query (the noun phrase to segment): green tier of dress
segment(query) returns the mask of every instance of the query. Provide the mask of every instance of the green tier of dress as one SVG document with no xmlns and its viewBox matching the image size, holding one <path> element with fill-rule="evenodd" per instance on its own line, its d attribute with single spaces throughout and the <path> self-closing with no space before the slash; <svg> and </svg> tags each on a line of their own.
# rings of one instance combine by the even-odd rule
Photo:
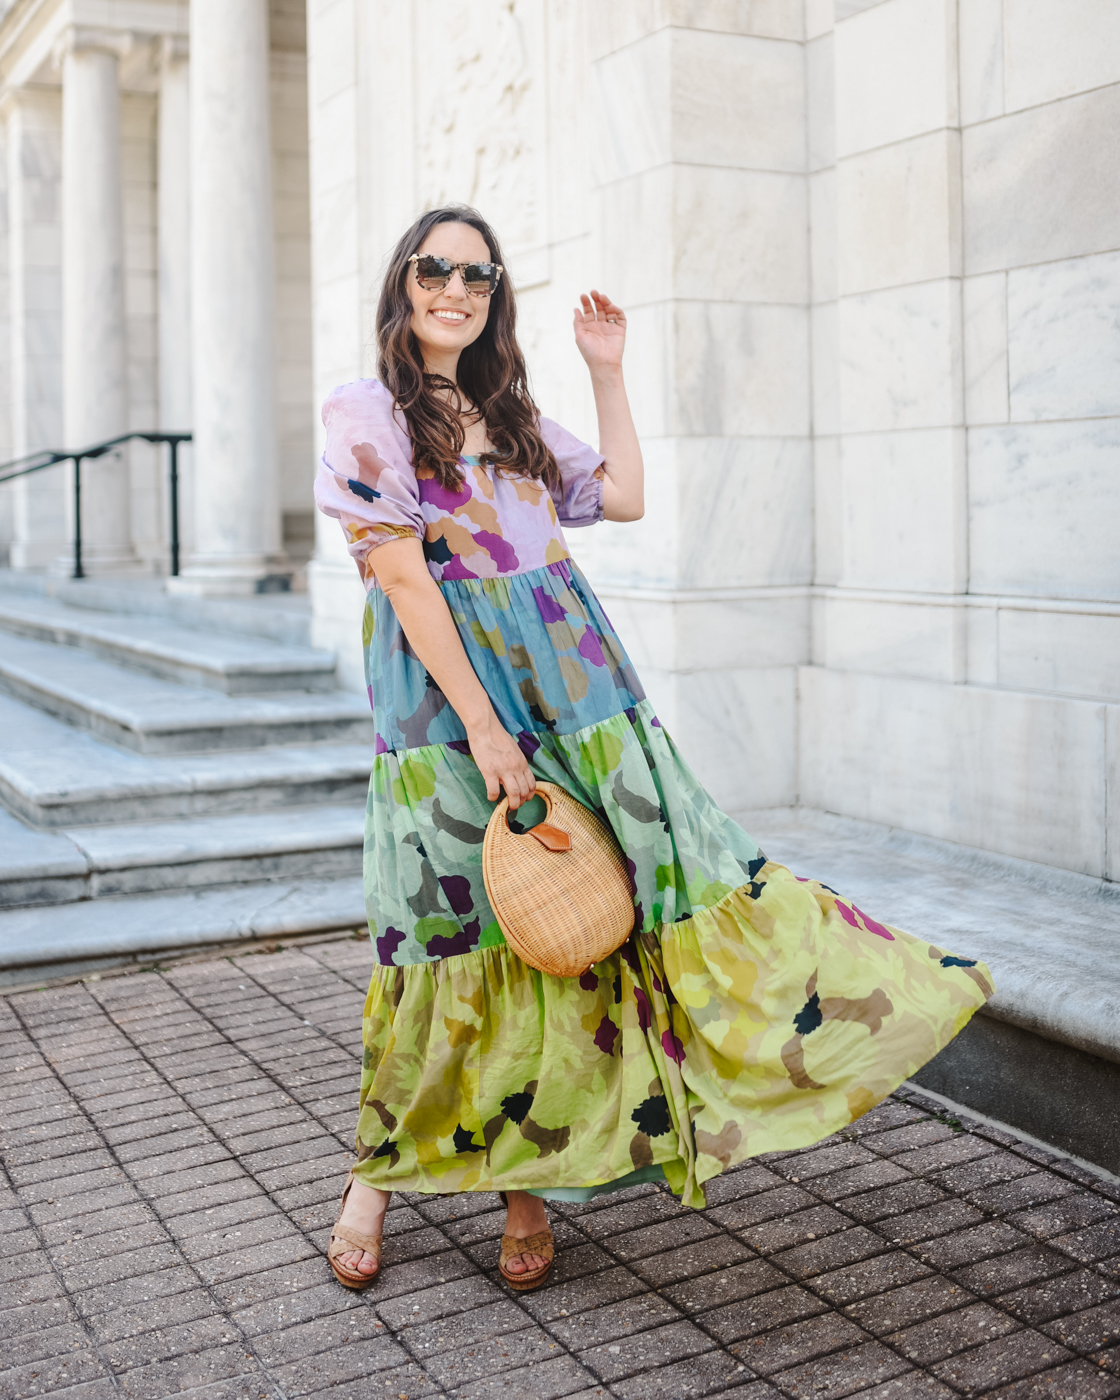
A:
<svg viewBox="0 0 1120 1400">
<path fill-rule="evenodd" d="M 437 702 L 382 593 L 372 592 L 365 626 L 373 692 L 404 703 L 406 727 L 421 712 L 442 741 L 398 748 L 379 742 L 367 808 L 366 883 L 371 932 L 378 956 L 365 1011 L 358 1178 L 371 1187 L 435 1192 L 523 1189 L 570 1198 L 662 1174 L 686 1204 L 704 1204 L 703 1182 L 746 1157 L 817 1142 L 867 1111 L 942 1049 L 993 991 L 984 966 L 875 921 L 828 887 L 766 859 L 749 836 L 713 804 L 660 725 L 606 617 L 576 567 L 567 561 L 511 578 L 445 582 L 441 586 L 473 664 L 538 777 L 559 784 L 607 820 L 626 852 L 634 885 L 635 932 L 625 947 L 578 979 L 560 979 L 530 969 L 509 950 L 487 900 L 481 876 L 481 841 L 492 807 L 453 711 Z M 582 725 L 588 700 L 615 712 Z M 384 714 L 378 732 L 399 733 L 401 716 Z"/>
</svg>

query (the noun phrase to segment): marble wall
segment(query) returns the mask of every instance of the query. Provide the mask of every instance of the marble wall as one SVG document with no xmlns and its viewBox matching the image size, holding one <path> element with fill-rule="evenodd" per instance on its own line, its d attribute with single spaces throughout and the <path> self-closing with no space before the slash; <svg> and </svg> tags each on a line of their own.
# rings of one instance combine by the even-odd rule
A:
<svg viewBox="0 0 1120 1400">
<path fill-rule="evenodd" d="M 572 545 L 627 639 L 661 711 L 717 798 L 735 810 L 796 801 L 1115 879 L 1120 871 L 1120 550 L 1120 190 L 1112 170 L 1120 103 L 1120 11 L 1111 0 L 769 0 L 754 3 L 522 0 L 439 4 L 439 44 L 430 40 L 433 0 L 308 0 L 316 396 L 372 368 L 372 309 L 386 252 L 417 211 L 450 198 L 477 202 L 507 237 L 536 392 L 544 410 L 595 440 L 587 382 L 566 330 L 574 293 L 600 284 L 629 309 L 628 376 L 650 474 L 644 521 L 573 534 Z M 322 520 L 312 582 L 317 637 L 341 650 L 348 677 L 359 685 L 357 582 L 333 524 Z"/>
<path fill-rule="evenodd" d="M 1093 874 L 1119 878 L 1116 733 L 1120 696 L 1120 554 L 1114 546 L 1120 507 L 1120 194 L 1110 167 L 1120 109 L 1120 11 L 1106 0 L 884 0 L 867 4 L 837 2 L 831 18 L 821 4 L 806 47 L 833 122 L 817 118 L 822 239 L 835 248 L 814 251 L 814 374 L 828 386 L 815 427 L 817 497 L 836 529 L 818 520 L 812 666 L 800 672 L 801 801 Z"/>
<path fill-rule="evenodd" d="M 501 233 L 519 295 L 522 335 L 541 409 L 594 443 L 596 432 L 587 376 L 570 337 L 571 310 L 580 291 L 599 286 L 626 306 L 630 326 L 627 377 L 649 469 L 645 520 L 571 533 L 570 544 L 625 636 L 654 701 L 721 802 L 741 808 L 796 800 L 796 666 L 808 658 L 813 482 L 810 434 L 808 185 L 805 168 L 805 75 L 801 15 L 790 4 L 701 5 L 690 19 L 677 6 L 537 0 L 439 5 L 441 43 L 430 43 L 429 5 L 313 0 L 309 7 L 317 390 L 372 371 L 371 315 L 384 256 L 422 208 L 456 199 L 477 204 Z M 341 650 L 356 684 L 359 590 L 335 523 L 323 520 L 311 582 L 318 639 Z"/>
</svg>

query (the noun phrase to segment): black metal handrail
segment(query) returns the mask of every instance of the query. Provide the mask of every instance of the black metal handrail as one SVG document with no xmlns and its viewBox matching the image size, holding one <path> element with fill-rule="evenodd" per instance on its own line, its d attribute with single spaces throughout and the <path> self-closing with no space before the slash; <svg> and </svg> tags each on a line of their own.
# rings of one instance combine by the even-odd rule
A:
<svg viewBox="0 0 1120 1400">
<path fill-rule="evenodd" d="M 81 463 L 102 457 L 113 448 L 131 440 L 138 439 L 153 443 L 167 443 L 170 449 L 170 574 L 178 577 L 180 568 L 178 451 L 180 444 L 194 440 L 190 432 L 177 433 L 133 431 L 77 451 L 40 450 L 0 465 L 0 484 L 69 461 L 74 462 L 74 569 L 72 577 L 78 579 L 85 577 L 82 562 L 81 493 Z"/>
</svg>

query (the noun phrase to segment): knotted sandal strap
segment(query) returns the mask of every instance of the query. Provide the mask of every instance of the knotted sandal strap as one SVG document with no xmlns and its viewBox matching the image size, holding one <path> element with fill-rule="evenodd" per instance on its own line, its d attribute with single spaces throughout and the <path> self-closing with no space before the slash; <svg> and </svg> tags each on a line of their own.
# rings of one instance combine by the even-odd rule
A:
<svg viewBox="0 0 1120 1400">
<path fill-rule="evenodd" d="M 352 1172 L 348 1177 L 340 1203 L 339 1216 L 330 1236 L 327 1255 L 330 1266 L 336 1277 L 344 1286 L 359 1291 L 370 1286 L 379 1276 L 382 1251 L 382 1235 L 368 1235 L 350 1228 L 340 1229 L 339 1224 L 353 1180 Z M 379 1269 L 372 1275 L 348 1269 L 339 1262 L 340 1255 L 360 1250 L 371 1255 L 378 1261 Z"/>
<path fill-rule="evenodd" d="M 555 1255 L 555 1244 L 553 1232 L 548 1228 L 528 1237 L 516 1237 L 505 1233 L 502 1237 L 500 1250 L 499 1269 L 502 1277 L 508 1285 L 518 1291 L 528 1291 L 540 1286 L 544 1282 L 551 1270 Z M 545 1259 L 545 1264 L 536 1270 L 515 1274 L 508 1271 L 505 1266 L 510 1259 L 527 1254 L 536 1255 Z"/>
</svg>

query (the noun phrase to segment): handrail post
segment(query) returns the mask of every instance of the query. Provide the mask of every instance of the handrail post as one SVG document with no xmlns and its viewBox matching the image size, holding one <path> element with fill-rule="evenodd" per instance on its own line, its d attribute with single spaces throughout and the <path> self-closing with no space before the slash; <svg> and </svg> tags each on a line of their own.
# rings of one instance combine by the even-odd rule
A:
<svg viewBox="0 0 1120 1400">
<path fill-rule="evenodd" d="M 81 495 L 81 465 L 83 458 L 79 455 L 75 455 L 72 459 L 74 466 L 74 506 L 75 522 L 74 545 L 74 564 L 73 579 L 80 579 L 84 577 L 82 558 Z"/>
<path fill-rule="evenodd" d="M 180 569 L 179 503 L 178 453 L 179 441 L 175 437 L 169 441 L 170 455 L 170 516 L 171 538 L 171 577 L 178 577 Z"/>
</svg>

